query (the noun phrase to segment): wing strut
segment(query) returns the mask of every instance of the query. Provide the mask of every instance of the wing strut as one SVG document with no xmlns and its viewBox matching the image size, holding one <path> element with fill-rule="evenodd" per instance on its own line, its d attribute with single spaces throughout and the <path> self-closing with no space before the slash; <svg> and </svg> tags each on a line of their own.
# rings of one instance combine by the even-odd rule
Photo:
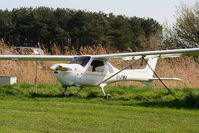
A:
<svg viewBox="0 0 199 133">
<path fill-rule="evenodd" d="M 153 70 L 153 72 L 158 79 L 168 91 L 177 101 L 178 99 L 166 85 L 161 79 L 158 75 L 152 68 L 146 60 L 146 58 L 145 60 L 142 56 L 142 58 L 146 63 L 151 70 L 152 72 Z"/>
<path fill-rule="evenodd" d="M 109 77 L 101 82 L 97 84 L 98 86 L 103 83 L 107 81 L 116 75 L 120 73 L 134 64 L 143 58 L 142 56 L 141 58 L 140 58 L 137 60 L 133 62 L 119 71 Z"/>
</svg>

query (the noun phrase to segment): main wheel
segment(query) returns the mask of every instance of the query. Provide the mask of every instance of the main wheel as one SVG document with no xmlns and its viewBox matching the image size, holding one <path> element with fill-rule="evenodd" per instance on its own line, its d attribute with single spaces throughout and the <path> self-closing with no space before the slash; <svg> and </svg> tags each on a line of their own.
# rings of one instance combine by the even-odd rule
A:
<svg viewBox="0 0 199 133">
<path fill-rule="evenodd" d="M 67 96 L 70 97 L 74 97 L 75 95 L 71 93 Z"/>
<path fill-rule="evenodd" d="M 103 97 L 106 99 L 111 99 L 113 97 L 109 94 L 107 94 Z"/>
</svg>

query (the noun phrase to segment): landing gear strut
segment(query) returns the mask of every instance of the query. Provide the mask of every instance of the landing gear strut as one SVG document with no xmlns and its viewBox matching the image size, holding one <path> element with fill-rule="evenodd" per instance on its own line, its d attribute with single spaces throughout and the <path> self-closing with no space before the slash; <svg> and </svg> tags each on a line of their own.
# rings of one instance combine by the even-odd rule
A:
<svg viewBox="0 0 199 133">
<path fill-rule="evenodd" d="M 70 97 L 77 96 L 79 93 L 83 88 L 84 87 L 80 87 L 80 88 L 75 94 L 71 94 L 71 93 L 67 95 L 66 93 L 68 86 L 67 85 L 63 85 L 64 91 L 63 89 L 63 93 L 62 91 L 64 97 Z"/>
<path fill-rule="evenodd" d="M 68 87 L 69 86 L 63 85 L 64 90 L 63 91 L 63 96 L 66 97 L 67 95 L 66 96 L 66 91 Z"/>
<path fill-rule="evenodd" d="M 100 84 L 100 86 L 99 86 L 101 89 L 104 95 L 104 98 L 107 99 L 111 99 L 113 97 L 109 94 L 106 94 L 104 90 L 104 87 L 107 85 L 105 84 Z"/>
<path fill-rule="evenodd" d="M 80 87 L 79 89 L 74 96 L 77 96 L 79 93 L 83 88 L 84 87 Z"/>
</svg>

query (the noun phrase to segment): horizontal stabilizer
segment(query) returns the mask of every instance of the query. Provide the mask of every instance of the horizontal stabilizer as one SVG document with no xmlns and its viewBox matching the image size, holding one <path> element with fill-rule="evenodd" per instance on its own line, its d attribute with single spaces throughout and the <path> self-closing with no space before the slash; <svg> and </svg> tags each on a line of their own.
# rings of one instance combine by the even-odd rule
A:
<svg viewBox="0 0 199 133">
<path fill-rule="evenodd" d="M 140 81 L 146 85 L 151 86 L 153 85 L 153 81 L 155 80 L 159 80 L 158 78 L 152 78 L 148 79 L 148 81 Z M 176 78 L 160 78 L 160 80 L 174 80 L 179 81 L 182 79 Z"/>
</svg>

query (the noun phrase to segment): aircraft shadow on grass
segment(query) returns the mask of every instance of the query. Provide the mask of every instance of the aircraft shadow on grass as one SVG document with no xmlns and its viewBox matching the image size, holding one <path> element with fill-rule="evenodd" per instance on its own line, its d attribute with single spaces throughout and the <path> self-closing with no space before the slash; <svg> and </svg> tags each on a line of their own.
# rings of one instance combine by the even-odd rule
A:
<svg viewBox="0 0 199 133">
<path fill-rule="evenodd" d="M 130 106 L 134 106 L 132 105 L 136 106 L 135 105 L 146 107 L 161 107 L 176 108 L 181 109 L 179 108 L 194 109 L 199 109 L 199 95 L 196 95 L 194 98 L 190 97 L 178 100 L 178 99 L 173 100 L 169 101 L 158 101 L 160 100 L 154 101 L 155 100 L 151 101 L 141 101 L 136 103 L 130 104 L 131 103 L 127 104 L 125 104 L 123 105 Z"/>
<path fill-rule="evenodd" d="M 121 103 L 121 105 L 128 106 L 135 106 L 152 107 L 160 107 L 177 108 L 195 109 L 199 109 L 199 95 L 195 95 L 189 94 L 191 95 L 186 95 L 188 96 L 183 99 L 179 99 L 181 100 L 176 99 L 168 101 L 158 100 L 151 100 L 153 101 L 147 100 L 129 99 L 110 99 L 111 101 L 115 101 L 117 104 L 119 100 Z M 50 94 L 32 93 L 31 98 L 63 98 L 65 97 L 61 94 L 53 94 L 55 95 Z M 89 95 L 85 96 L 81 96 L 79 95 L 75 96 L 71 94 L 68 94 L 66 98 L 77 97 L 75 98 L 84 99 L 89 99 L 87 100 L 94 98 L 101 98 L 103 97 L 99 96 L 95 93 L 90 93 Z M 103 101 L 103 105 L 105 103 L 110 104 L 109 100 L 104 102 Z M 114 104 L 114 102 L 110 102 L 113 104 Z"/>
<path fill-rule="evenodd" d="M 188 106 L 187 106 L 184 101 L 178 100 L 173 100 L 171 101 L 154 101 L 152 102 L 150 101 L 137 103 L 136 105 L 142 106 L 145 107 L 161 107 L 176 108 L 193 108 Z"/>
<path fill-rule="evenodd" d="M 72 97 L 76 98 L 74 97 L 81 99 L 85 99 L 100 98 L 104 98 L 101 96 L 97 96 L 90 94 L 92 95 L 84 96 L 76 96 L 73 94 L 69 94 L 65 97 L 61 94 L 52 95 L 48 94 L 32 93 L 34 94 L 31 94 L 30 98 L 74 98 Z"/>
<path fill-rule="evenodd" d="M 64 96 L 60 94 L 50 95 L 52 94 L 46 94 L 36 93 L 32 93 L 30 97 L 31 98 L 59 98 Z"/>
</svg>

